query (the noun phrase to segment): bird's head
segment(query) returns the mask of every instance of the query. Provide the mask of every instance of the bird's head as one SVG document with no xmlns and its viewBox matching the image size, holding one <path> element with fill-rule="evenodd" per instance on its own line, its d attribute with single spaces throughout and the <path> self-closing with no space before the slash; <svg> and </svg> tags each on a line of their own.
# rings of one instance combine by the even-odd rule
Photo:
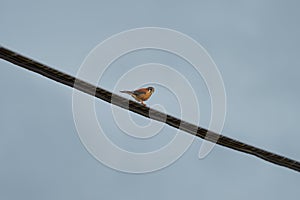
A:
<svg viewBox="0 0 300 200">
<path fill-rule="evenodd" d="M 154 92 L 154 88 L 152 87 L 149 87 L 147 88 L 149 92 L 150 91 L 152 94 Z"/>
</svg>

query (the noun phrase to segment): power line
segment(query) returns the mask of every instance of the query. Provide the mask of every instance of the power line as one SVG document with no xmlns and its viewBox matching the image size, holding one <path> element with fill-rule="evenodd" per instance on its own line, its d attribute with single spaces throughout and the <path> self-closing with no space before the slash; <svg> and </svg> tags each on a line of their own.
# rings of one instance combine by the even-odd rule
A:
<svg viewBox="0 0 300 200">
<path fill-rule="evenodd" d="M 84 81 L 35 61 L 3 47 L 0 47 L 0 58 L 16 65 L 37 73 L 48 78 L 96 97 L 105 101 L 136 113 L 148 118 L 150 118 L 167 124 L 175 128 L 197 136 L 201 138 L 238 151 L 253 155 L 272 163 L 292 169 L 296 171 L 300 172 L 300 162 L 291 159 L 247 144 L 213 132 L 206 129 L 187 122 L 161 112 L 142 105 L 136 102 L 127 99 Z"/>
</svg>

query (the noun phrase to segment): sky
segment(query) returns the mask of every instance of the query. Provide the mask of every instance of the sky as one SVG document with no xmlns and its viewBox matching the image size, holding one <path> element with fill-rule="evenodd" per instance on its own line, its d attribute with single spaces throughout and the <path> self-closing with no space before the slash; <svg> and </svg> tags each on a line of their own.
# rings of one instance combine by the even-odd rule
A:
<svg viewBox="0 0 300 200">
<path fill-rule="evenodd" d="M 158 27 L 170 29 L 180 32 L 192 38 L 204 47 L 218 68 L 223 81 L 226 93 L 226 116 L 222 134 L 285 156 L 300 161 L 300 155 L 298 123 L 300 118 L 299 67 L 300 38 L 299 11 L 300 2 L 291 0 L 285 1 L 191 1 L 187 3 L 172 1 L 48 1 L 27 1 L 1 0 L 0 15 L 0 41 L 1 45 L 67 73 L 75 76 L 94 48 L 109 37 L 127 30 L 145 27 Z M 122 172 L 106 165 L 95 158 L 83 143 L 74 117 L 73 90 L 65 86 L 1 60 L 0 65 L 0 164 L 0 199 L 184 199 L 272 199 L 294 198 L 299 195 L 300 175 L 295 171 L 272 164 L 252 156 L 217 146 L 203 159 L 198 158 L 199 149 L 203 141 L 197 138 L 179 159 L 164 168 L 152 172 L 139 174 Z M 142 85 L 136 80 L 130 80 L 115 87 L 122 76 L 138 66 L 148 63 L 160 63 L 168 66 L 186 78 L 195 92 L 200 111 L 200 125 L 208 128 L 212 110 L 209 93 L 203 77 L 199 76 L 188 62 L 171 53 L 150 49 L 145 49 L 127 54 L 114 61 L 105 72 L 98 84 L 108 90 L 117 92 L 119 88 L 133 89 Z M 141 136 L 126 134 L 115 122 L 111 105 L 95 99 L 94 105 L 97 117 L 108 139 L 121 148 L 133 152 L 145 152 L 154 151 L 162 147 L 178 135 L 183 134 L 168 126 L 161 127 L 161 131 L 147 138 Z M 172 90 L 184 87 L 173 76 L 161 72 L 149 73 L 143 80 L 153 82 L 156 91 L 146 104 L 165 111 L 181 118 L 180 101 L 192 101 L 190 96 L 179 98 Z M 127 114 L 137 125 L 144 126 L 152 122 L 114 107 L 116 111 Z M 120 165 L 132 164 L 123 157 L 119 157 Z M 170 85 L 162 86 L 157 79 L 169 81 Z M 147 126 L 141 134 L 152 134 Z M 192 104 L 186 109 L 195 109 Z M 106 152 L 107 156 L 116 157 Z M 83 110 L 88 108 L 82 105 Z"/>
</svg>

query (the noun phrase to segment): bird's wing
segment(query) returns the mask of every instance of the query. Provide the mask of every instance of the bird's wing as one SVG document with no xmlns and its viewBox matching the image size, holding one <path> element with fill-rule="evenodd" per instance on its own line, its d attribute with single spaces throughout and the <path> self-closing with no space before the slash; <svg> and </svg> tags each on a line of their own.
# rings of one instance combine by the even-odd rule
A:
<svg viewBox="0 0 300 200">
<path fill-rule="evenodd" d="M 145 94 L 149 91 L 148 90 L 147 88 L 143 88 L 133 91 L 133 94 L 138 95 Z"/>
</svg>

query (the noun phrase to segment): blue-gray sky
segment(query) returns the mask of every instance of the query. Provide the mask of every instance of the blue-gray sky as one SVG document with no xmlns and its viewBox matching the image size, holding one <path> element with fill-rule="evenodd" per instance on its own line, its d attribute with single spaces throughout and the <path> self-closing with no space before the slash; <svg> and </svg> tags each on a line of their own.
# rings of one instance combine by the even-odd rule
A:
<svg viewBox="0 0 300 200">
<path fill-rule="evenodd" d="M 133 28 L 151 26 L 170 28 L 187 34 L 205 47 L 219 68 L 225 85 L 227 97 L 227 114 L 223 134 L 295 159 L 300 161 L 299 132 L 300 107 L 299 103 L 300 95 L 299 91 L 300 14 L 298 10 L 300 3 L 296 1 L 195 1 L 188 3 L 177 3 L 173 1 L 108 1 L 27 1 L 1 0 L 0 15 L 1 32 L 0 41 L 2 45 L 68 73 L 75 75 L 87 54 L 99 43 L 114 34 Z M 188 151 L 174 164 L 162 170 L 153 173 L 136 175 L 118 172 L 107 167 L 96 160 L 89 154 L 81 143 L 74 124 L 72 110 L 72 90 L 64 86 L 0 60 L 0 87 L 1 91 L 0 110 L 0 199 L 141 199 L 194 199 L 198 198 L 213 199 L 281 199 L 299 196 L 300 175 L 294 171 L 271 164 L 257 158 L 225 148 L 217 146 L 205 159 L 199 160 L 197 156 L 201 140 L 196 140 Z M 114 75 L 119 76 L 125 71 L 139 64 L 150 62 L 159 62 L 166 63 L 190 77 L 191 83 L 195 85 L 200 102 L 202 125 L 207 126 L 209 115 L 209 99 L 203 83 L 192 76 L 193 71 L 174 57 L 161 52 L 144 51 L 122 58 L 115 63 L 100 84 L 107 89 L 113 90 L 115 78 L 109 78 Z M 166 127 L 164 131 L 166 137 L 158 135 L 155 142 L 150 140 L 136 141 L 109 125 L 109 118 L 105 127 L 112 130 L 111 139 L 128 150 L 139 150 L 143 147 L 152 148 L 157 143 L 162 145 L 176 133 L 174 129 Z M 96 107 L 99 112 L 110 112 L 109 105 L 97 100 Z M 158 91 L 148 104 L 165 103 L 165 100 Z M 170 103 L 166 105 L 168 112 L 176 114 L 179 107 Z"/>
</svg>

